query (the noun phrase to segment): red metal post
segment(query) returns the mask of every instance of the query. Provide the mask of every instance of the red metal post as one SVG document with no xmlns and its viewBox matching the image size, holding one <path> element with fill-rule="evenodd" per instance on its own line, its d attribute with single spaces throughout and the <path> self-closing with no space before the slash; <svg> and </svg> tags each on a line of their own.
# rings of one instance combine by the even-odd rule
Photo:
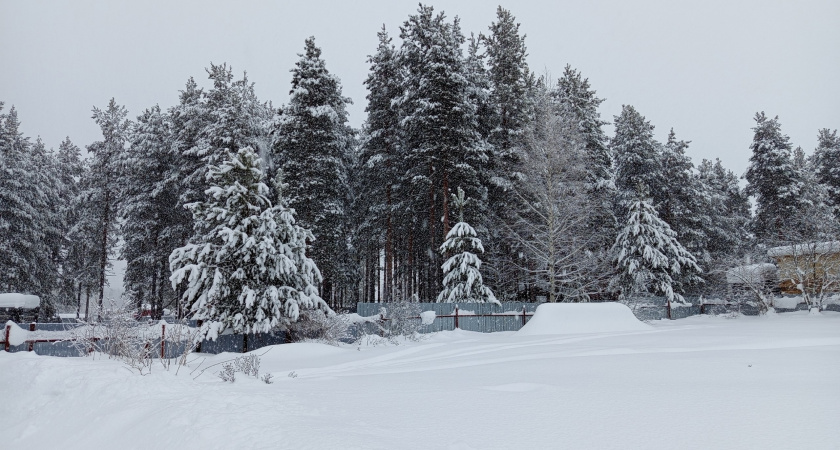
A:
<svg viewBox="0 0 840 450">
<path fill-rule="evenodd" d="M 523 304 L 522 315 L 522 326 L 524 327 L 526 324 L 526 308 Z"/>
<path fill-rule="evenodd" d="M 672 318 L 671 303 L 669 298 L 667 301 L 667 316 L 669 320 L 673 320 Z"/>
<path fill-rule="evenodd" d="M 7 324 L 5 328 L 5 333 L 4 350 L 7 352 L 11 351 L 10 350 L 10 344 L 9 340 L 10 340 L 11 325 Z"/>
<path fill-rule="evenodd" d="M 31 352 L 34 350 L 34 339 L 32 339 L 28 341 L 28 351 Z M 34 332 L 36 329 L 36 324 L 35 322 L 31 322 L 29 328 L 29 332 Z"/>
<path fill-rule="evenodd" d="M 164 360 L 165 354 L 165 325 L 166 324 L 162 325 L 161 345 L 160 352 L 160 358 Z"/>
<path fill-rule="evenodd" d="M 455 315 L 454 319 L 455 325 L 455 329 L 458 329 L 459 327 L 459 309 L 457 305 L 456 304 L 455 311 Z"/>
</svg>

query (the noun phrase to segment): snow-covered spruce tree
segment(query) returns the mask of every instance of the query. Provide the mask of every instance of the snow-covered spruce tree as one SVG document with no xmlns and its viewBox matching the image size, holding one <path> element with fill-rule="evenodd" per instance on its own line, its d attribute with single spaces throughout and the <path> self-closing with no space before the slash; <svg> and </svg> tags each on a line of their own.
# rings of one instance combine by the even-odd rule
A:
<svg viewBox="0 0 840 450">
<path fill-rule="evenodd" d="M 314 287 L 321 277 L 314 262 L 306 256 L 307 240 L 314 239 L 309 231 L 295 224 L 294 211 L 285 205 L 282 180 L 276 179 L 278 203 L 273 207 L 268 199 L 269 189 L 262 181 L 263 174 L 259 157 L 250 147 L 243 147 L 218 165 L 208 167 L 207 201 L 188 205 L 196 224 L 195 234 L 191 243 L 174 251 L 170 257 L 171 281 L 174 290 L 184 283 L 183 301 L 196 318 L 204 320 L 200 335 L 213 339 L 228 328 L 237 333 L 267 332 L 275 326 L 297 320 L 302 309 L 329 309 Z"/>
<path fill-rule="evenodd" d="M 304 51 L 292 72 L 292 86 L 289 104 L 281 108 L 274 131 L 273 159 L 286 178 L 288 204 L 295 210 L 301 225 L 311 230 L 316 239 L 312 246 L 311 255 L 320 268 L 324 277 L 321 287 L 321 295 L 334 304 L 339 300 L 348 284 L 346 263 L 348 250 L 346 233 L 348 190 L 347 170 L 354 136 L 347 123 L 346 106 L 351 100 L 343 96 L 339 79 L 328 71 L 319 48 L 315 46 L 314 37 L 306 38 Z"/>
<path fill-rule="evenodd" d="M 481 176 L 486 170 L 488 160 L 487 149 L 480 135 L 475 106 L 470 99 L 470 88 L 465 61 L 461 47 L 464 41 L 457 18 L 449 23 L 443 14 L 435 14 L 432 7 L 421 5 L 416 15 L 411 15 L 401 28 L 402 45 L 399 54 L 399 62 L 405 75 L 403 79 L 403 94 L 398 101 L 400 114 L 401 160 L 397 193 L 405 221 L 411 225 L 407 233 L 412 241 L 411 249 L 417 281 L 412 291 L 421 299 L 433 298 L 440 289 L 440 265 L 436 250 L 449 231 L 449 199 L 452 186 L 461 186 L 472 200 L 467 214 L 473 218 L 478 231 L 483 233 L 487 207 L 487 192 Z"/>
<path fill-rule="evenodd" d="M 636 293 L 649 293 L 666 297 L 669 302 L 683 303 L 684 299 L 680 293 L 683 286 L 678 279 L 690 282 L 699 282 L 703 280 L 698 276 L 701 271 L 694 256 L 679 243 L 673 230 L 660 218 L 650 201 L 637 198 L 630 202 L 626 220 L 613 245 L 614 260 L 618 274 L 613 280 L 613 287 L 621 291 L 621 295 L 626 298 Z"/>
<path fill-rule="evenodd" d="M 440 246 L 439 251 L 442 255 L 452 255 L 441 265 L 444 274 L 443 283 L 443 289 L 437 297 L 437 303 L 483 303 L 487 302 L 499 304 L 491 289 L 484 284 L 480 270 L 482 261 L 478 255 L 484 252 L 483 246 L 474 229 L 464 219 L 463 209 L 466 204 L 466 199 L 463 190 L 459 187 L 457 196 L 453 195 L 452 201 L 454 207 L 459 211 L 459 222 L 454 225 L 447 235 L 444 243 Z"/>
<path fill-rule="evenodd" d="M 828 195 L 828 199 L 827 203 L 835 208 L 836 215 L 840 220 L 840 138 L 837 134 L 837 130 L 831 131 L 828 128 L 819 130 L 818 139 L 818 146 L 814 153 L 814 158 L 815 166 L 819 182 L 825 186 Z"/>
<path fill-rule="evenodd" d="M 778 117 L 770 119 L 762 112 L 755 115 L 754 139 L 750 147 L 752 154 L 745 177 L 747 181 L 746 194 L 755 197 L 756 209 L 751 228 L 760 243 L 773 243 L 784 239 L 783 230 L 789 219 L 796 216 L 800 206 L 802 181 L 793 165 L 791 154 L 791 146 L 788 136 L 782 134 Z"/>
</svg>

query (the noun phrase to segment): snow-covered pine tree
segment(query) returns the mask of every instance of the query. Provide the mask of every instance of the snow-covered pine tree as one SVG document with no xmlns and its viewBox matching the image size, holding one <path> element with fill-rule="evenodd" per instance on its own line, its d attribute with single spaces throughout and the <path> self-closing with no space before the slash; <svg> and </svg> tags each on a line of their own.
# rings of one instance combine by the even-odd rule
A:
<svg viewBox="0 0 840 450">
<path fill-rule="evenodd" d="M 649 293 L 664 296 L 671 302 L 683 303 L 684 299 L 680 293 L 683 286 L 679 280 L 690 282 L 703 281 L 698 275 L 701 271 L 694 256 L 679 243 L 673 230 L 658 215 L 656 210 L 649 200 L 638 198 L 630 202 L 626 219 L 623 227 L 619 233 L 613 246 L 614 260 L 618 274 L 613 280 L 612 286 L 621 291 L 623 298 L 639 293 Z"/>
<path fill-rule="evenodd" d="M 36 246 L 41 250 L 36 268 L 35 276 L 41 281 L 41 307 L 39 313 L 51 318 L 60 299 L 56 294 L 59 286 L 61 275 L 60 267 L 65 234 L 64 223 L 61 211 L 62 206 L 60 197 L 62 189 L 59 163 L 53 150 L 47 151 L 39 136 L 30 150 L 30 172 L 33 177 L 31 189 L 34 196 L 33 200 L 38 212 L 38 222 L 43 241 Z"/>
<path fill-rule="evenodd" d="M 782 134 L 778 117 L 770 119 L 762 112 L 755 115 L 754 139 L 750 147 L 752 154 L 745 177 L 747 181 L 746 194 L 755 197 L 756 205 L 755 216 L 751 226 L 753 232 L 760 242 L 771 243 L 784 239 L 784 226 L 792 218 L 796 216 L 800 208 L 802 181 L 793 165 L 790 142 L 788 136 Z"/>
<path fill-rule="evenodd" d="M 103 250 L 101 244 L 102 234 L 100 213 L 99 208 L 101 201 L 98 188 L 100 182 L 99 173 L 93 170 L 91 159 L 82 161 L 82 168 L 76 195 L 70 202 L 71 215 L 66 240 L 67 244 L 64 268 L 70 273 L 78 284 L 77 299 L 80 303 L 78 312 L 87 319 L 91 317 L 90 292 L 95 292 L 99 282 L 99 266 L 103 258 L 107 259 L 108 255 L 99 253 Z"/>
<path fill-rule="evenodd" d="M 104 110 L 94 107 L 92 117 L 100 127 L 103 135 L 103 140 L 92 143 L 87 148 L 92 157 L 91 166 L 91 177 L 86 187 L 86 204 L 98 218 L 97 253 L 99 257 L 98 276 L 98 305 L 101 311 L 104 305 L 104 290 L 106 282 L 106 270 L 110 265 L 109 259 L 118 240 L 118 184 L 121 173 L 119 165 L 127 142 L 130 123 L 126 118 L 127 110 L 112 98 Z"/>
<path fill-rule="evenodd" d="M 71 231 L 78 221 L 80 212 L 73 206 L 80 192 L 80 184 L 84 169 L 84 163 L 81 158 L 81 149 L 73 143 L 68 136 L 60 145 L 57 156 L 57 178 L 61 187 L 59 194 L 61 222 L 62 226 L 61 278 L 58 295 L 67 304 L 76 304 L 82 284 L 80 267 L 79 254 L 72 250 L 76 244 L 70 237 Z"/>
<path fill-rule="evenodd" d="M 171 150 L 172 136 L 172 126 L 168 116 L 156 106 L 146 110 L 138 117 L 130 137 L 130 146 L 122 157 L 123 175 L 120 181 L 122 232 L 123 240 L 122 257 L 127 263 L 124 281 L 126 294 L 139 306 L 145 303 L 151 304 L 154 316 L 161 316 L 165 299 L 177 304 L 168 282 L 169 276 L 168 257 L 174 249 L 184 244 L 178 229 L 178 201 L 180 180 L 171 177 L 171 172 L 177 161 L 177 154 Z"/>
<path fill-rule="evenodd" d="M 52 218 L 57 205 L 51 203 L 52 182 L 44 179 L 53 175 L 44 155 L 37 155 L 44 152 L 43 147 L 33 146 L 20 130 L 20 122 L 13 106 L 7 114 L 0 114 L 0 274 L 0 289 L 9 292 L 22 292 L 45 296 L 49 295 L 57 277 L 57 264 L 53 250 L 49 244 L 54 238 Z M 4 104 L 0 103 L 0 113 Z"/>
<path fill-rule="evenodd" d="M 706 227 L 706 236 L 708 240 L 706 247 L 710 257 L 715 261 L 731 260 L 743 251 L 748 239 L 747 227 L 751 217 L 751 209 L 748 197 L 739 185 L 739 179 L 732 171 L 725 169 L 719 159 L 714 162 L 704 159 L 698 167 L 698 177 L 704 190 L 705 195 L 702 199 L 706 209 L 706 214 L 711 218 L 710 222 Z"/>
<path fill-rule="evenodd" d="M 834 207 L 838 220 L 840 220 L 840 138 L 837 134 L 837 130 L 831 131 L 827 128 L 819 130 L 818 138 L 818 145 L 814 154 L 814 158 L 818 179 L 827 189 L 828 199 L 828 204 Z"/>
<path fill-rule="evenodd" d="M 632 200 L 636 194 L 636 188 L 641 184 L 650 189 L 659 185 L 661 171 L 658 145 L 653 135 L 654 126 L 630 105 L 623 105 L 621 114 L 614 117 L 615 135 L 610 144 L 615 163 L 616 179 L 616 186 L 619 191 L 619 196 L 626 200 Z M 654 203 L 658 203 L 660 199 L 653 197 Z M 654 196 L 657 192 L 651 192 Z"/>
<path fill-rule="evenodd" d="M 432 7 L 421 5 L 416 15 L 411 15 L 401 28 L 402 45 L 399 54 L 399 62 L 405 75 L 403 79 L 403 95 L 398 101 L 401 119 L 401 164 L 397 195 L 401 203 L 401 208 L 411 226 L 408 234 L 413 241 L 412 250 L 418 282 L 414 292 L 422 299 L 432 298 L 440 289 L 440 266 L 436 250 L 449 231 L 449 198 L 452 185 L 460 185 L 473 201 L 470 205 L 468 214 L 474 218 L 479 232 L 483 232 L 487 206 L 487 193 L 481 177 L 486 170 L 488 156 L 480 135 L 475 106 L 470 99 L 470 87 L 461 46 L 464 42 L 457 17 L 450 24 L 442 13 L 435 15 Z"/>
<path fill-rule="evenodd" d="M 348 163 L 353 141 L 353 133 L 347 124 L 346 105 L 351 102 L 349 98 L 343 97 L 340 80 L 328 71 L 319 48 L 315 45 L 314 37 L 306 38 L 304 51 L 292 72 L 292 85 L 290 103 L 282 108 L 276 122 L 273 160 L 286 177 L 288 204 L 295 210 L 301 225 L 311 230 L 316 239 L 312 247 L 311 255 L 320 268 L 324 277 L 320 294 L 333 304 L 339 301 L 350 282 L 346 265 L 348 251 L 346 230 L 349 183 L 347 177 Z"/>
<path fill-rule="evenodd" d="M 170 170 L 169 177 L 177 181 L 179 194 L 178 205 L 172 212 L 174 225 L 171 232 L 179 234 L 181 243 L 186 243 L 193 231 L 192 215 L 184 205 L 204 200 L 204 192 L 206 188 L 206 166 L 205 156 L 206 147 L 202 135 L 210 120 L 204 93 L 191 76 L 179 96 L 179 103 L 168 110 L 172 129 L 171 151 L 175 154 L 176 163 Z"/>
<path fill-rule="evenodd" d="M 666 143 L 659 148 L 659 180 L 656 185 L 649 188 L 654 192 L 653 198 L 658 199 L 654 204 L 661 217 L 677 234 L 678 240 L 702 262 L 709 262 L 708 247 L 710 243 L 709 228 L 713 226 L 715 220 L 709 213 L 710 193 L 708 189 L 696 175 L 692 161 L 686 154 L 690 141 L 677 140 L 674 130 L 671 128 Z"/>
<path fill-rule="evenodd" d="M 518 160 L 517 149 L 531 114 L 529 91 L 531 87 L 531 75 L 526 61 L 527 51 L 525 44 L 525 35 L 520 35 L 520 25 L 510 11 L 498 6 L 496 21 L 489 26 L 490 35 L 481 37 L 485 44 L 489 68 L 488 72 L 491 86 L 490 101 L 493 108 L 492 127 L 490 141 L 495 147 L 494 161 L 499 175 L 514 174 Z"/>
<path fill-rule="evenodd" d="M 500 298 L 513 299 L 529 293 L 528 274 L 522 270 L 521 250 L 506 232 L 516 222 L 515 213 L 522 208 L 512 190 L 516 182 L 522 178 L 521 168 L 523 137 L 533 112 L 532 103 L 533 77 L 527 65 L 526 56 L 525 35 L 520 33 L 520 25 L 509 10 L 498 7 L 495 21 L 490 24 L 487 35 L 481 35 L 478 43 L 483 44 L 487 63 L 486 76 L 489 86 L 489 96 L 486 109 L 480 103 L 477 113 L 481 132 L 489 141 L 488 162 L 482 175 L 488 188 L 488 203 L 490 210 L 485 259 L 485 274 L 487 279 L 493 283 Z M 477 50 L 470 45 L 470 55 Z M 477 58 L 469 56 L 468 62 Z"/>
<path fill-rule="evenodd" d="M 459 220 L 447 234 L 446 239 L 438 250 L 443 256 L 452 255 L 442 264 L 443 277 L 443 288 L 437 298 L 438 303 L 483 303 L 487 302 L 499 304 L 491 289 L 483 283 L 483 279 L 480 271 L 482 262 L 479 256 L 484 250 L 482 243 L 472 226 L 465 222 L 463 210 L 467 201 L 463 190 L 459 187 L 457 196 L 453 195 L 452 204 L 458 210 Z"/>
<path fill-rule="evenodd" d="M 228 328 L 237 333 L 267 332 L 278 325 L 296 321 L 302 309 L 329 309 L 314 287 L 321 277 L 315 263 L 306 256 L 307 242 L 314 239 L 309 231 L 295 224 L 294 211 L 286 206 L 282 190 L 284 186 L 281 179 L 276 180 L 278 202 L 274 207 L 269 200 L 269 188 L 263 181 L 260 157 L 249 147 L 243 147 L 216 166 L 208 167 L 208 200 L 188 205 L 196 224 L 196 233 L 191 243 L 175 250 L 170 257 L 171 280 L 173 289 L 185 282 L 183 300 L 195 318 L 204 320 L 201 331 L 203 336 L 213 339 Z"/>
<path fill-rule="evenodd" d="M 399 138 L 399 116 L 394 102 L 401 94 L 400 78 L 401 74 L 396 61 L 396 50 L 384 26 L 378 33 L 379 43 L 376 53 L 368 58 L 370 72 L 365 82 L 368 92 L 367 119 L 363 127 L 363 135 L 357 167 L 353 170 L 356 176 L 351 178 L 354 182 L 357 195 L 353 208 L 355 228 L 354 243 L 362 258 L 364 284 L 362 291 L 364 301 L 372 302 L 378 299 L 387 302 L 391 300 L 396 282 L 395 275 L 395 260 L 403 255 L 397 255 L 397 247 L 406 248 L 407 235 L 397 232 L 400 226 L 397 222 L 395 188 Z M 381 295 L 376 291 L 379 284 L 379 264 L 381 253 L 384 253 L 384 279 Z"/>
</svg>

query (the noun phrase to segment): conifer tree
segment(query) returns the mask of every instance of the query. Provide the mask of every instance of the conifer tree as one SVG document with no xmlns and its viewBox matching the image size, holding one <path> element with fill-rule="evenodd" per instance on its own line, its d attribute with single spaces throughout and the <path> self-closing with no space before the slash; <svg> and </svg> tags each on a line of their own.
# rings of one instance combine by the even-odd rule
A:
<svg viewBox="0 0 840 450">
<path fill-rule="evenodd" d="M 173 289 L 185 282 L 183 300 L 195 318 L 204 320 L 201 331 L 203 336 L 214 339 L 227 328 L 237 333 L 267 332 L 276 326 L 296 321 L 302 309 L 329 309 L 319 296 L 315 285 L 320 279 L 320 273 L 314 262 L 306 256 L 307 241 L 313 238 L 309 231 L 295 224 L 294 211 L 287 207 L 283 195 L 281 178 L 276 181 L 278 203 L 271 206 L 268 186 L 261 181 L 264 177 L 259 156 L 249 147 L 243 147 L 236 154 L 230 153 L 228 158 L 208 168 L 207 201 L 189 204 L 196 224 L 195 235 L 191 243 L 175 250 L 170 257 L 171 280 Z"/>
<path fill-rule="evenodd" d="M 831 131 L 827 128 L 819 130 L 818 138 L 818 145 L 815 151 L 814 156 L 815 167 L 819 182 L 823 184 L 827 191 L 828 199 L 827 203 L 835 208 L 835 213 L 840 221 L 840 138 L 837 134 L 837 130 Z"/>
<path fill-rule="evenodd" d="M 466 199 L 463 190 L 459 187 L 457 196 L 453 195 L 452 202 L 454 207 L 458 210 L 459 220 L 448 233 L 444 242 L 438 250 L 443 255 L 452 254 L 442 266 L 444 275 L 443 282 L 443 289 L 437 297 L 437 302 L 453 303 L 457 302 L 470 303 L 483 303 L 487 302 L 499 304 L 491 289 L 484 284 L 480 271 L 482 263 L 479 256 L 484 250 L 482 244 L 475 231 L 464 219 L 463 209 L 466 204 Z"/>
<path fill-rule="evenodd" d="M 461 46 L 464 42 L 458 19 L 447 22 L 443 13 L 435 14 L 432 7 L 421 5 L 416 15 L 411 15 L 401 28 L 402 45 L 400 51 L 399 62 L 406 76 L 403 80 L 403 94 L 399 100 L 402 160 L 398 195 L 401 200 L 401 207 L 411 218 L 412 251 L 420 265 L 416 292 L 420 298 L 431 298 L 439 289 L 441 276 L 435 251 L 448 233 L 450 225 L 449 208 L 450 186 L 459 184 L 473 201 L 469 207 L 469 216 L 476 218 L 478 232 L 483 231 L 487 194 L 481 176 L 488 162 L 488 156 L 480 135 L 475 106 L 470 100 L 470 87 Z"/>
<path fill-rule="evenodd" d="M 756 198 L 756 212 L 751 228 L 760 242 L 771 243 L 784 238 L 783 233 L 785 224 L 797 215 L 800 205 L 802 183 L 793 164 L 791 152 L 791 145 L 787 136 L 782 134 L 778 117 L 770 119 L 762 112 L 755 115 L 754 139 L 750 147 L 752 154 L 745 177 L 748 183 L 745 193 Z"/>
<path fill-rule="evenodd" d="M 621 291 L 623 297 L 639 293 L 648 293 L 664 296 L 671 302 L 683 303 L 684 299 L 680 293 L 683 286 L 679 279 L 695 282 L 702 281 L 698 275 L 701 271 L 694 256 L 677 241 L 675 232 L 658 215 L 656 210 L 648 200 L 637 199 L 630 202 L 626 219 L 613 247 L 614 259 L 618 273 L 613 280 L 613 286 Z"/>
<path fill-rule="evenodd" d="M 658 145 L 653 136 L 654 126 L 648 121 L 630 105 L 623 105 L 621 114 L 614 119 L 615 135 L 610 144 L 616 165 L 616 186 L 619 191 L 619 195 L 626 199 L 634 197 L 636 188 L 640 185 L 650 189 L 658 185 L 658 178 L 661 174 L 658 150 Z M 653 201 L 657 203 L 660 199 L 654 197 Z"/>
<path fill-rule="evenodd" d="M 54 256 L 49 245 L 51 238 L 51 224 L 47 217 L 57 205 L 50 204 L 48 196 L 51 184 L 43 184 L 46 178 L 55 174 L 49 172 L 49 167 L 42 166 L 46 161 L 36 153 L 44 150 L 33 146 L 20 130 L 20 122 L 13 106 L 7 114 L 0 114 L 0 273 L 0 290 L 28 293 L 45 296 L 49 294 L 56 277 Z M 4 104 L 0 103 L 0 113 Z"/>
<path fill-rule="evenodd" d="M 491 133 L 491 142 L 496 148 L 496 163 L 499 174 L 510 173 L 515 170 L 518 158 L 516 153 L 525 127 L 529 120 L 530 112 L 528 97 L 530 86 L 530 72 L 526 61 L 527 51 L 525 44 L 525 35 L 520 35 L 519 29 L 520 25 L 510 11 L 498 6 L 497 11 L 497 18 L 489 27 L 490 34 L 482 37 L 486 45 L 489 68 L 488 72 L 491 86 L 491 103 L 494 109 L 493 126 Z"/>
<path fill-rule="evenodd" d="M 171 149 L 172 135 L 171 121 L 156 105 L 139 116 L 131 136 L 131 143 L 122 160 L 124 175 L 120 178 L 122 231 L 124 242 L 121 256 L 127 263 L 124 280 L 126 293 L 140 306 L 144 302 L 150 304 L 154 315 L 159 316 L 164 306 L 164 298 L 174 299 L 167 281 L 169 277 L 168 258 L 171 251 L 185 243 L 178 228 L 179 213 L 178 208 L 180 181 L 170 175 L 178 161 L 177 154 Z"/>
<path fill-rule="evenodd" d="M 706 195 L 702 202 L 707 214 L 711 219 L 706 229 L 707 244 L 706 249 L 713 260 L 719 261 L 724 260 L 728 262 L 743 251 L 748 239 L 748 232 L 747 227 L 751 217 L 751 208 L 748 197 L 740 186 L 738 177 L 731 171 L 724 168 L 719 158 L 714 163 L 704 159 L 698 167 L 698 177 Z"/>
<path fill-rule="evenodd" d="M 88 151 L 92 156 L 91 167 L 91 177 L 84 193 L 85 203 L 97 217 L 97 232 L 96 243 L 99 260 L 97 286 L 99 290 L 98 297 L 98 304 L 100 311 L 103 307 L 106 270 L 110 265 L 110 259 L 118 238 L 118 182 L 121 174 L 119 164 L 127 142 L 130 123 L 126 118 L 127 110 L 112 98 L 105 110 L 94 107 L 92 117 L 100 127 L 103 135 L 103 140 L 94 142 L 87 147 Z"/>
<path fill-rule="evenodd" d="M 401 74 L 396 59 L 396 50 L 384 26 L 378 34 L 379 42 L 376 53 L 367 59 L 372 68 L 365 82 L 368 92 L 367 119 L 363 128 L 363 136 L 359 159 L 359 165 L 354 171 L 359 175 L 354 178 L 358 194 L 353 209 L 358 216 L 353 220 L 357 225 L 355 236 L 356 246 L 362 251 L 365 277 L 365 301 L 375 301 L 376 295 L 375 290 L 369 288 L 374 278 L 378 278 L 378 269 L 373 266 L 379 264 L 380 252 L 384 251 L 384 281 L 382 300 L 388 302 L 392 298 L 395 282 L 395 271 L 396 247 L 400 245 L 397 241 L 404 241 L 405 236 L 400 236 L 395 194 L 394 186 L 397 181 L 399 130 L 399 116 L 394 102 L 400 95 L 401 89 L 400 80 Z"/>
<path fill-rule="evenodd" d="M 353 140 L 352 131 L 347 124 L 346 104 L 351 100 L 343 96 L 339 79 L 328 71 L 319 49 L 315 44 L 313 36 L 305 40 L 305 49 L 292 72 L 291 102 L 280 110 L 275 130 L 274 161 L 287 179 L 289 204 L 296 212 L 301 225 L 311 230 L 315 238 L 312 249 L 312 257 L 321 269 L 324 277 L 321 293 L 328 301 L 336 303 L 349 283 L 347 261 L 348 255 L 346 227 L 349 184 L 347 174 Z"/>
</svg>

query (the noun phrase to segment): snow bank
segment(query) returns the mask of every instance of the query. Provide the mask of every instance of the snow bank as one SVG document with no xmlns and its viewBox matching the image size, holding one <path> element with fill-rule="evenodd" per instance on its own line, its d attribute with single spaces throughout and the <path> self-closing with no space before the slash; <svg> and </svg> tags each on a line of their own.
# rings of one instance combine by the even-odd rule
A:
<svg viewBox="0 0 840 450">
<path fill-rule="evenodd" d="M 40 297 L 33 295 L 28 295 L 17 293 L 4 293 L 0 295 L 0 307 L 5 308 L 24 308 L 33 309 L 39 307 L 40 303 Z"/>
<path fill-rule="evenodd" d="M 23 344 L 26 340 L 28 336 L 29 331 L 19 327 L 18 325 L 11 321 L 8 321 L 5 325 L 2 334 L 1 340 L 5 341 L 5 328 L 10 326 L 9 341 L 10 346 L 17 346 Z"/>
<path fill-rule="evenodd" d="M 640 322 L 626 305 L 612 302 L 608 303 L 566 303 L 540 304 L 527 324 L 518 331 L 516 335 L 541 335 L 564 334 L 652 330 L 650 326 Z"/>
<path fill-rule="evenodd" d="M 804 303 L 803 297 L 777 297 L 772 300 L 773 306 L 777 308 L 788 309 L 795 309 L 799 303 Z"/>
</svg>

